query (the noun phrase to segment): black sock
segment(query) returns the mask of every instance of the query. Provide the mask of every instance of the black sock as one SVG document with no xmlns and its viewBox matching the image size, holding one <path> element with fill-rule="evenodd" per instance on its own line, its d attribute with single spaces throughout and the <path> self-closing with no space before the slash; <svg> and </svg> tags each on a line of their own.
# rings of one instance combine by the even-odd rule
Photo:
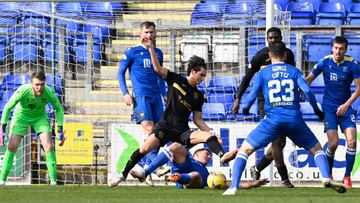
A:
<svg viewBox="0 0 360 203">
<path fill-rule="evenodd" d="M 281 177 L 282 181 L 288 180 L 289 179 L 288 174 L 287 168 L 284 164 L 283 166 L 279 166 L 279 168 L 277 165 L 277 168 L 278 172 Z"/>
<path fill-rule="evenodd" d="M 270 165 L 273 159 L 272 158 L 270 159 L 265 156 L 263 156 L 263 157 L 260 161 L 256 166 L 257 171 L 260 172 L 268 166 Z"/>
<path fill-rule="evenodd" d="M 126 178 L 132 168 L 146 155 L 140 153 L 140 149 L 136 149 L 138 150 L 134 151 L 127 163 L 123 171 L 122 172 L 123 176 L 125 177 L 123 178 Z"/>
<path fill-rule="evenodd" d="M 216 136 L 211 136 L 207 141 L 208 146 L 211 151 L 216 154 L 221 158 L 224 154 L 224 153 L 223 149 Z"/>
</svg>

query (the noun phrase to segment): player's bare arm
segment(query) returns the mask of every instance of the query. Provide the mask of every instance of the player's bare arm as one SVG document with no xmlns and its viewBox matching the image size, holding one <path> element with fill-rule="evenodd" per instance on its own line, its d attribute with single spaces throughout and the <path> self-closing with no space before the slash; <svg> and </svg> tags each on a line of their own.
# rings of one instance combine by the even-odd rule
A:
<svg viewBox="0 0 360 203">
<path fill-rule="evenodd" d="M 316 77 L 313 73 L 312 73 L 308 74 L 308 75 L 305 79 L 307 83 L 307 84 L 311 84 L 312 82 Z"/>
<path fill-rule="evenodd" d="M 148 49 L 150 53 L 151 58 L 154 69 L 154 71 L 158 73 L 161 77 L 165 79 L 167 77 L 168 69 L 161 66 L 156 55 L 155 48 L 154 50 L 154 45 L 152 40 L 146 37 L 145 36 L 142 40 L 142 42 Z"/>
</svg>

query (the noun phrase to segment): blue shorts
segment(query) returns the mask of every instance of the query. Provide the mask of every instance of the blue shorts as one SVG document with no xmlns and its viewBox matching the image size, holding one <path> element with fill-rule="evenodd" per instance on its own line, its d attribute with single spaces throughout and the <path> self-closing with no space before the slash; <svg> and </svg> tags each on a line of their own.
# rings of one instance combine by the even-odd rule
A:
<svg viewBox="0 0 360 203">
<path fill-rule="evenodd" d="M 269 118 L 264 118 L 259 124 L 248 136 L 246 140 L 254 149 L 258 149 L 262 147 L 266 147 L 269 143 L 281 136 L 285 135 L 291 139 L 297 146 L 305 148 L 307 150 L 309 150 L 315 146 L 319 143 L 317 139 L 310 129 L 301 118 L 296 122 L 269 122 Z"/>
<path fill-rule="evenodd" d="M 159 122 L 164 110 L 162 98 L 160 95 L 158 96 L 151 97 L 147 96 L 136 96 L 133 100 L 133 106 L 133 110 L 132 121 L 137 123 L 138 124 L 145 120 L 148 121 L 154 121 L 152 122 L 157 123 Z"/>
<path fill-rule="evenodd" d="M 185 163 L 177 163 L 173 162 L 171 169 L 171 173 L 186 173 L 197 172 L 201 175 L 202 179 L 202 184 L 201 188 L 205 188 L 203 187 L 207 186 L 207 178 L 209 174 L 208 170 L 207 170 L 206 166 L 205 166 L 199 162 L 193 159 L 189 151 L 186 156 L 186 160 Z M 177 183 L 178 184 L 176 184 L 178 188 L 182 188 L 182 185 Z"/>
<path fill-rule="evenodd" d="M 337 107 L 333 107 L 325 105 L 323 105 L 322 108 L 324 112 L 325 116 L 324 121 L 324 132 L 328 131 L 329 130 L 337 130 L 339 125 L 342 132 L 347 128 L 356 128 L 356 119 L 355 112 L 350 106 L 348 109 L 345 113 L 344 116 L 338 116 L 336 115 Z"/>
</svg>

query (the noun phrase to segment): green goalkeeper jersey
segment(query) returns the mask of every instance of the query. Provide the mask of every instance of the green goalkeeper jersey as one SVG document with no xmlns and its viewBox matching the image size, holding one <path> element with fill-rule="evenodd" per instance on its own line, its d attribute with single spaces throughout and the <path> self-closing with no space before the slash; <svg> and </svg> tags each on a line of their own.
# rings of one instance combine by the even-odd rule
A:
<svg viewBox="0 0 360 203">
<path fill-rule="evenodd" d="M 32 88 L 30 84 L 26 84 L 19 87 L 12 96 L 5 106 L 3 110 L 2 118 L 1 119 L 1 123 L 3 124 L 7 123 L 11 109 L 16 105 L 14 113 L 14 117 L 27 121 L 34 121 L 47 114 L 46 108 L 45 108 L 49 101 L 56 111 L 57 124 L 63 126 L 63 120 L 64 114 L 63 109 L 56 95 L 56 94 L 52 88 L 46 85 L 43 94 L 39 96 L 35 96 L 33 92 Z"/>
</svg>

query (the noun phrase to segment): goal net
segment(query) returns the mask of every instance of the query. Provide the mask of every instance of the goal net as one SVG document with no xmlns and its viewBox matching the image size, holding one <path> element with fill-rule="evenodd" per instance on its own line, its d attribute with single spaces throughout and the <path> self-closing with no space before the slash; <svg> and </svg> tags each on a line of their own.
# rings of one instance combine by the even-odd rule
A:
<svg viewBox="0 0 360 203">
<path fill-rule="evenodd" d="M 125 3 L 113 2 L 61 2 L 21 3 L 13 2 L 1 3 L 0 8 L 9 8 L 0 12 L 0 72 L 2 77 L 1 94 L 2 106 L 21 84 L 29 82 L 28 71 L 44 68 L 47 74 L 47 84 L 54 88 L 65 110 L 65 144 L 62 148 L 56 143 L 59 182 L 66 184 L 106 184 L 110 178 L 119 175 L 130 155 L 146 138 L 140 126 L 131 121 L 132 108 L 124 103 L 117 78 L 118 64 L 127 48 L 139 44 L 139 24 L 145 20 L 154 21 L 157 27 L 156 46 L 164 52 L 164 66 L 176 72 L 185 74 L 187 62 L 193 54 L 204 58 L 208 66 L 208 73 L 205 81 L 198 88 L 205 93 L 206 101 L 203 108 L 203 118 L 223 139 L 224 150 L 228 151 L 240 145 L 249 132 L 258 124 L 259 118 L 256 104 L 250 109 L 251 115 L 232 115 L 231 109 L 237 89 L 249 63 L 257 51 L 266 46 L 265 39 L 265 5 L 255 1 L 250 1 L 251 12 L 232 16 L 227 1 L 220 5 L 217 18 L 207 19 L 211 14 L 197 14 L 201 9 L 198 5 L 206 3 L 185 0 L 180 2 L 174 1 L 145 2 L 129 1 Z M 48 182 L 44 151 L 36 134 L 30 129 L 18 150 L 12 171 L 8 182 L 14 184 L 35 184 Z M 283 39 L 290 47 L 290 16 L 287 12 L 275 10 L 275 26 L 280 27 L 283 33 Z M 288 142 L 285 152 L 285 161 L 291 174 L 298 174 L 297 149 Z M 220 165 L 219 158 L 214 155 L 208 170 L 221 170 L 231 179 L 232 164 L 224 166 Z M 250 179 L 248 170 L 264 152 L 260 151 L 250 159 L 243 179 Z M 276 182 L 279 178 L 273 170 L 267 169 L 263 174 Z M 50 105 L 47 109 L 55 127 L 53 109 Z M 153 175 L 153 179 L 160 184 L 164 184 L 164 178 Z M 127 72 L 127 85 L 130 92 L 132 88 L 130 79 Z M 138 184 L 130 176 L 125 184 Z M 0 147 L 0 162 L 6 148 Z M 249 92 L 252 85 L 241 99 L 243 100 Z M 293 180 L 304 180 L 293 175 Z M 203 146 L 199 145 L 192 150 Z"/>
</svg>

